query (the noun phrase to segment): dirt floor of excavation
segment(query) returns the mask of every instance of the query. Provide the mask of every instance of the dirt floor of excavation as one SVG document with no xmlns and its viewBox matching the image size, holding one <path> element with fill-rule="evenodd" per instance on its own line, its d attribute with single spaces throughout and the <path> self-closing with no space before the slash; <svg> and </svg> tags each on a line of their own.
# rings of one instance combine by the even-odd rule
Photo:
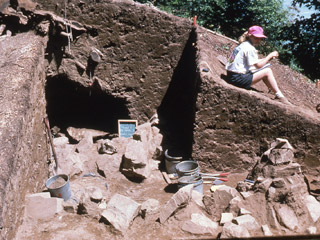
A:
<svg viewBox="0 0 320 240">
<path fill-rule="evenodd" d="M 140 216 L 136 217 L 133 222 L 128 231 L 123 235 L 116 231 L 110 226 L 101 221 L 99 212 L 93 212 L 86 214 L 71 213 L 63 211 L 49 219 L 36 220 L 25 217 L 21 226 L 17 234 L 16 239 L 28 239 L 36 240 L 49 239 L 53 240 L 90 239 L 141 239 L 141 235 L 146 239 L 154 238 L 161 239 L 170 239 L 173 237 L 192 237 L 192 235 L 172 226 L 169 223 L 161 225 L 157 220 L 159 214 L 147 215 L 144 219 Z M 157 199 L 162 207 L 178 189 L 177 185 L 175 181 L 170 185 L 167 184 L 160 171 L 153 171 L 152 176 L 144 181 L 139 183 L 131 181 L 119 172 L 115 172 L 105 177 L 103 177 L 96 173 L 92 176 L 91 174 L 84 174 L 70 178 L 70 187 L 73 194 L 76 194 L 79 189 L 87 189 L 91 187 L 97 187 L 101 189 L 107 202 L 115 193 L 118 193 L 127 196 L 139 203 L 142 203 L 148 199 Z M 238 181 L 244 180 L 248 173 L 231 173 L 224 184 L 232 187 L 236 187 Z M 213 184 L 203 184 L 203 194 L 211 194 L 210 189 Z"/>
</svg>

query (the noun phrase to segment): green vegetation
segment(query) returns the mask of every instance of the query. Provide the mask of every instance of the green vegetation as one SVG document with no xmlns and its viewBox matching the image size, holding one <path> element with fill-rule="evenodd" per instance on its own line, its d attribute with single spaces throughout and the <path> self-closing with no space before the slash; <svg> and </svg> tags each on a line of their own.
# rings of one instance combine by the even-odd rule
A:
<svg viewBox="0 0 320 240">
<path fill-rule="evenodd" d="M 301 71 L 310 78 L 313 79 L 320 79 L 320 2 L 312 0 L 293 0 L 294 7 L 303 5 L 310 8 L 314 8 L 316 13 L 307 19 L 303 18 L 293 20 L 293 14 L 283 8 L 283 0 L 240 0 L 236 1 L 222 0 L 171 0 L 173 1 L 157 0 L 150 1 L 140 0 L 137 2 L 146 3 L 150 3 L 163 10 L 178 16 L 190 18 L 197 16 L 197 23 L 205 27 L 223 34 L 231 38 L 236 39 L 252 25 L 259 25 L 263 27 L 268 38 L 261 47 L 261 51 L 265 54 L 276 49 L 280 54 L 280 60 L 284 63 L 289 65 L 295 70 Z"/>
</svg>

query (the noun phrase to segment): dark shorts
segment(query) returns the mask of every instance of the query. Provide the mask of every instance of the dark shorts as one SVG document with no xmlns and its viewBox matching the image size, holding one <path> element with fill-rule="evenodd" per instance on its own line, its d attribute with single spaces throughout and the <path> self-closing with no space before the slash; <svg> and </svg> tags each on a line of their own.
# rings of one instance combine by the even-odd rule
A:
<svg viewBox="0 0 320 240">
<path fill-rule="evenodd" d="M 227 71 L 227 81 L 228 83 L 241 88 L 250 89 L 252 82 L 253 77 L 253 73 L 249 72 L 244 74 L 236 73 L 229 71 Z"/>
</svg>

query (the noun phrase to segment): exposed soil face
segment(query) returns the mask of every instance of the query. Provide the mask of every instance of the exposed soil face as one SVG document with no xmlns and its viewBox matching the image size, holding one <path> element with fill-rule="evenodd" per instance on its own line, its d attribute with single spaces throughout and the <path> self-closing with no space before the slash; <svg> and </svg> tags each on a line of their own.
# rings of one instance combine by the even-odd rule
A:
<svg viewBox="0 0 320 240">
<path fill-rule="evenodd" d="M 195 120 L 193 154 L 194 158 L 202 160 L 204 165 L 221 170 L 233 169 L 235 165 L 239 169 L 248 169 L 267 149 L 273 138 L 279 137 L 288 138 L 296 150 L 295 155 L 308 171 L 319 172 L 316 167 L 319 163 L 319 147 L 316 133 L 319 129 L 319 114 L 316 110 L 318 91 L 314 84 L 310 84 L 304 76 L 293 71 L 276 61 L 272 62 L 272 69 L 279 84 L 280 89 L 293 105 L 287 106 L 273 100 L 274 96 L 270 93 L 263 83 L 258 83 L 249 91 L 233 87 L 225 82 L 225 69 L 217 57 L 221 55 L 227 58 L 236 43 L 225 38 L 209 33 L 205 29 L 197 28 L 197 62 L 199 62 L 199 68 L 201 83 L 198 91 L 196 116 Z M 209 68 L 209 72 L 203 72 L 203 68 Z M 255 100 L 251 101 L 253 96 Z"/>
<path fill-rule="evenodd" d="M 301 164 L 305 173 L 319 175 L 320 135 L 319 113 L 314 109 L 319 102 L 320 91 L 303 76 L 276 61 L 272 62 L 272 68 L 281 90 L 294 106 L 287 106 L 274 100 L 262 82 L 249 91 L 237 88 L 224 82 L 225 69 L 217 57 L 221 55 L 227 57 L 236 42 L 199 27 L 192 27 L 190 20 L 178 18 L 149 7 L 129 1 L 73 1 L 64 6 L 64 1 L 38 1 L 38 8 L 29 1 L 19 1 L 19 5 L 8 8 L 10 1 L 5 1 L 1 8 L 0 20 L 13 35 L 1 35 L 1 99 L 3 99 L 0 135 L 3 143 L 1 147 L 1 217 L 0 225 L 2 238 L 11 238 L 15 231 L 14 226 L 21 224 L 22 204 L 26 193 L 42 191 L 48 175 L 47 162 L 48 148 L 43 119 L 48 114 L 52 126 L 57 126 L 64 132 L 67 127 L 79 127 L 106 131 L 109 137 L 117 133 L 116 119 L 137 119 L 139 123 L 145 122 L 157 112 L 160 120 L 158 125 L 164 137 L 162 147 L 174 150 L 186 159 L 191 158 L 199 160 L 203 171 L 232 171 L 235 176 L 231 184 L 243 179 L 275 138 L 280 137 L 288 139 L 295 149 L 296 160 Z M 97 239 L 101 236 L 118 236 L 97 220 L 80 215 L 65 213 L 53 220 L 63 224 L 52 225 L 50 220 L 39 223 L 39 230 L 28 221 L 18 236 L 28 236 L 32 239 L 48 238 L 57 239 L 71 239 L 77 235 L 81 239 L 82 231 L 80 227 L 85 226 L 90 237 Z M 162 205 L 168 200 L 174 191 L 166 189 L 166 185 L 159 173 L 155 173 L 155 178 L 139 184 L 130 181 L 117 171 L 102 180 L 114 184 L 108 194 L 125 192 L 135 200 L 157 198 Z M 146 232 L 153 236 L 158 234 L 164 238 L 170 237 L 170 222 L 162 229 L 152 216 L 147 220 L 137 219 L 126 237 L 136 239 Z M 65 36 L 70 30 L 65 28 L 64 13 L 72 26 L 72 40 Z M 92 62 L 92 52 L 102 59 L 98 62 Z M 71 180 L 80 182 L 84 179 L 80 175 Z M 147 222 L 151 224 L 146 229 L 140 226 Z M 97 184 L 93 177 L 87 184 Z M 97 171 L 91 166 L 87 170 Z"/>
</svg>

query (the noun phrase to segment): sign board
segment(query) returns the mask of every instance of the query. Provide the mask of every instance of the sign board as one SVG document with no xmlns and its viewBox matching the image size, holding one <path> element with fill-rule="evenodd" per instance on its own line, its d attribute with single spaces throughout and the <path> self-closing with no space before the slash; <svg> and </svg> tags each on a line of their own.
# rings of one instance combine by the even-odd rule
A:
<svg viewBox="0 0 320 240">
<path fill-rule="evenodd" d="M 138 124 L 137 120 L 118 120 L 118 131 L 119 137 L 123 137 L 127 138 L 132 137 L 136 129 L 136 127 Z"/>
</svg>

